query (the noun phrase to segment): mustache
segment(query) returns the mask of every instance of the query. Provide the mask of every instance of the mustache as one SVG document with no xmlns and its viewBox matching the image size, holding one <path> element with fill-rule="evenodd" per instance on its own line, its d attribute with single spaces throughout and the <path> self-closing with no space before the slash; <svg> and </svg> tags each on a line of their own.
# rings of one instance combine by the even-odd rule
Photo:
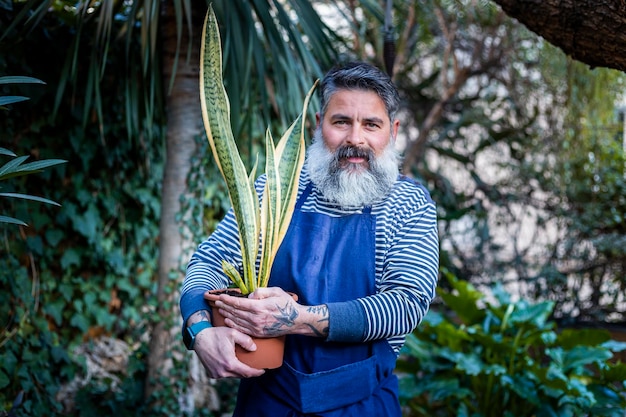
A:
<svg viewBox="0 0 626 417">
<path fill-rule="evenodd" d="M 335 154 L 336 160 L 355 157 L 360 158 L 365 158 L 369 163 L 375 158 L 374 153 L 371 149 L 367 148 L 349 145 L 345 145 L 338 147 Z"/>
</svg>

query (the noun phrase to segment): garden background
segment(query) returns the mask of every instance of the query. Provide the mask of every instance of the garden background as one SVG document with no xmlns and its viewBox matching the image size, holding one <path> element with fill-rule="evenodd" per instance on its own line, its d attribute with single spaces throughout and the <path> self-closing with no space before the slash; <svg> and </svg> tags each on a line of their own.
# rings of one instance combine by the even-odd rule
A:
<svg viewBox="0 0 626 417">
<path fill-rule="evenodd" d="M 440 292 L 425 322 L 410 336 L 398 364 L 402 401 L 407 416 L 623 416 L 626 409 L 624 351 L 626 263 L 626 112 L 624 72 L 582 64 L 505 14 L 495 2 L 474 0 L 364 1 L 213 1 L 223 38 L 225 78 L 235 136 L 249 167 L 261 149 L 266 127 L 279 132 L 299 113 L 304 96 L 315 80 L 340 59 L 364 59 L 391 71 L 402 96 L 400 144 L 404 155 L 402 171 L 426 185 L 438 205 L 441 246 Z M 0 79 L 0 215 L 6 216 L 0 224 L 0 415 L 30 416 L 53 415 L 98 416 L 184 415 L 229 416 L 237 380 L 207 380 L 196 358 L 181 345 L 177 300 L 189 254 L 222 217 L 229 204 L 225 187 L 207 148 L 201 121 L 198 82 L 199 37 L 208 2 L 200 1 L 1 1 L 0 6 L 0 76 L 29 77 Z M 56 201 L 62 206 L 15 197 L 12 192 Z"/>
</svg>

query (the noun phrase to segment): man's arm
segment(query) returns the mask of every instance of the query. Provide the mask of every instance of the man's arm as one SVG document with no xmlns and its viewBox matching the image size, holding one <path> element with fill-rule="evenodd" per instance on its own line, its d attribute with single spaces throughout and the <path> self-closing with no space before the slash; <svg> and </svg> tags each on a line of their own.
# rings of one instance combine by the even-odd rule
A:
<svg viewBox="0 0 626 417">
<path fill-rule="evenodd" d="M 430 305 L 436 294 L 439 265 L 439 245 L 435 204 L 429 200 L 424 204 L 416 204 L 403 219 L 395 219 L 398 223 L 390 230 L 396 230 L 385 253 L 381 276 L 377 285 L 377 295 L 357 300 L 363 305 L 367 321 L 366 340 L 380 339 L 406 335 L 415 329 L 427 313 Z"/>
<path fill-rule="evenodd" d="M 225 318 L 225 324 L 229 327 L 255 337 L 274 337 L 289 334 L 297 334 L 315 337 L 326 338 L 329 333 L 329 312 L 326 305 L 307 306 L 299 304 L 290 294 L 277 287 L 270 287 L 266 288 L 259 288 L 247 297 L 237 297 L 226 295 L 208 295 Z"/>
</svg>

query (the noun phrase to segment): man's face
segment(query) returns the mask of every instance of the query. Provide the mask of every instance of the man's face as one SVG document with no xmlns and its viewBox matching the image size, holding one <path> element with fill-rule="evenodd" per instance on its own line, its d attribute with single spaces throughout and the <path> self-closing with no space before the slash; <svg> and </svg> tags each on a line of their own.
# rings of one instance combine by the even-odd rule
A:
<svg viewBox="0 0 626 417">
<path fill-rule="evenodd" d="M 398 156 L 393 143 L 399 122 L 390 123 L 383 101 L 374 92 L 340 90 L 333 95 L 328 104 L 323 120 L 317 115 L 317 124 L 312 143 L 307 151 L 306 168 L 313 182 L 327 200 L 344 207 L 368 206 L 383 199 L 395 182 L 398 174 Z"/>
<path fill-rule="evenodd" d="M 323 120 L 317 114 L 317 123 L 327 148 L 332 153 L 339 152 L 340 168 L 350 171 L 356 171 L 360 169 L 370 169 L 366 153 L 371 152 L 374 157 L 379 157 L 389 144 L 391 138 L 396 136 L 399 124 L 398 120 L 391 122 L 387 114 L 384 102 L 375 92 L 359 90 L 339 90 L 329 100 Z"/>
</svg>

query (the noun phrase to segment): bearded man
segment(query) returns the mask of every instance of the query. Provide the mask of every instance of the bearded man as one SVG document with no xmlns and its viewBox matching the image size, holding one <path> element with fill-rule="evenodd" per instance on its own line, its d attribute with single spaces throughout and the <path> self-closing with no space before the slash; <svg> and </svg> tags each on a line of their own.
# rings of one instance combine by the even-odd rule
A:
<svg viewBox="0 0 626 417">
<path fill-rule="evenodd" d="M 361 62 L 354 62 L 329 70 L 319 87 L 321 110 L 316 116 L 316 130 L 300 177 L 298 199 L 290 225 L 273 264 L 268 288 L 260 288 L 248 297 L 257 300 L 220 295 L 215 303 L 225 317 L 227 326 L 213 327 L 204 295 L 205 291 L 227 287 L 228 279 L 222 271 L 222 260 L 242 264 L 237 228 L 232 209 L 210 237 L 199 246 L 189 263 L 180 301 L 184 332 L 193 335 L 186 347 L 194 350 L 212 378 L 242 377 L 234 416 L 372 416 L 401 417 L 397 380 L 394 371 L 396 359 L 407 335 L 420 323 L 435 295 L 439 257 L 436 207 L 424 187 L 398 173 L 399 157 L 394 145 L 400 122 L 396 117 L 399 106 L 399 95 L 389 77 L 374 66 Z M 286 335 L 284 364 L 277 370 L 254 369 L 239 361 L 234 353 L 236 344 L 249 351 L 256 348 L 252 337 L 268 337 L 268 328 L 274 336 Z M 257 191 L 262 192 L 264 180 L 262 176 L 257 183 Z M 298 294 L 297 303 L 287 292 Z"/>
</svg>

